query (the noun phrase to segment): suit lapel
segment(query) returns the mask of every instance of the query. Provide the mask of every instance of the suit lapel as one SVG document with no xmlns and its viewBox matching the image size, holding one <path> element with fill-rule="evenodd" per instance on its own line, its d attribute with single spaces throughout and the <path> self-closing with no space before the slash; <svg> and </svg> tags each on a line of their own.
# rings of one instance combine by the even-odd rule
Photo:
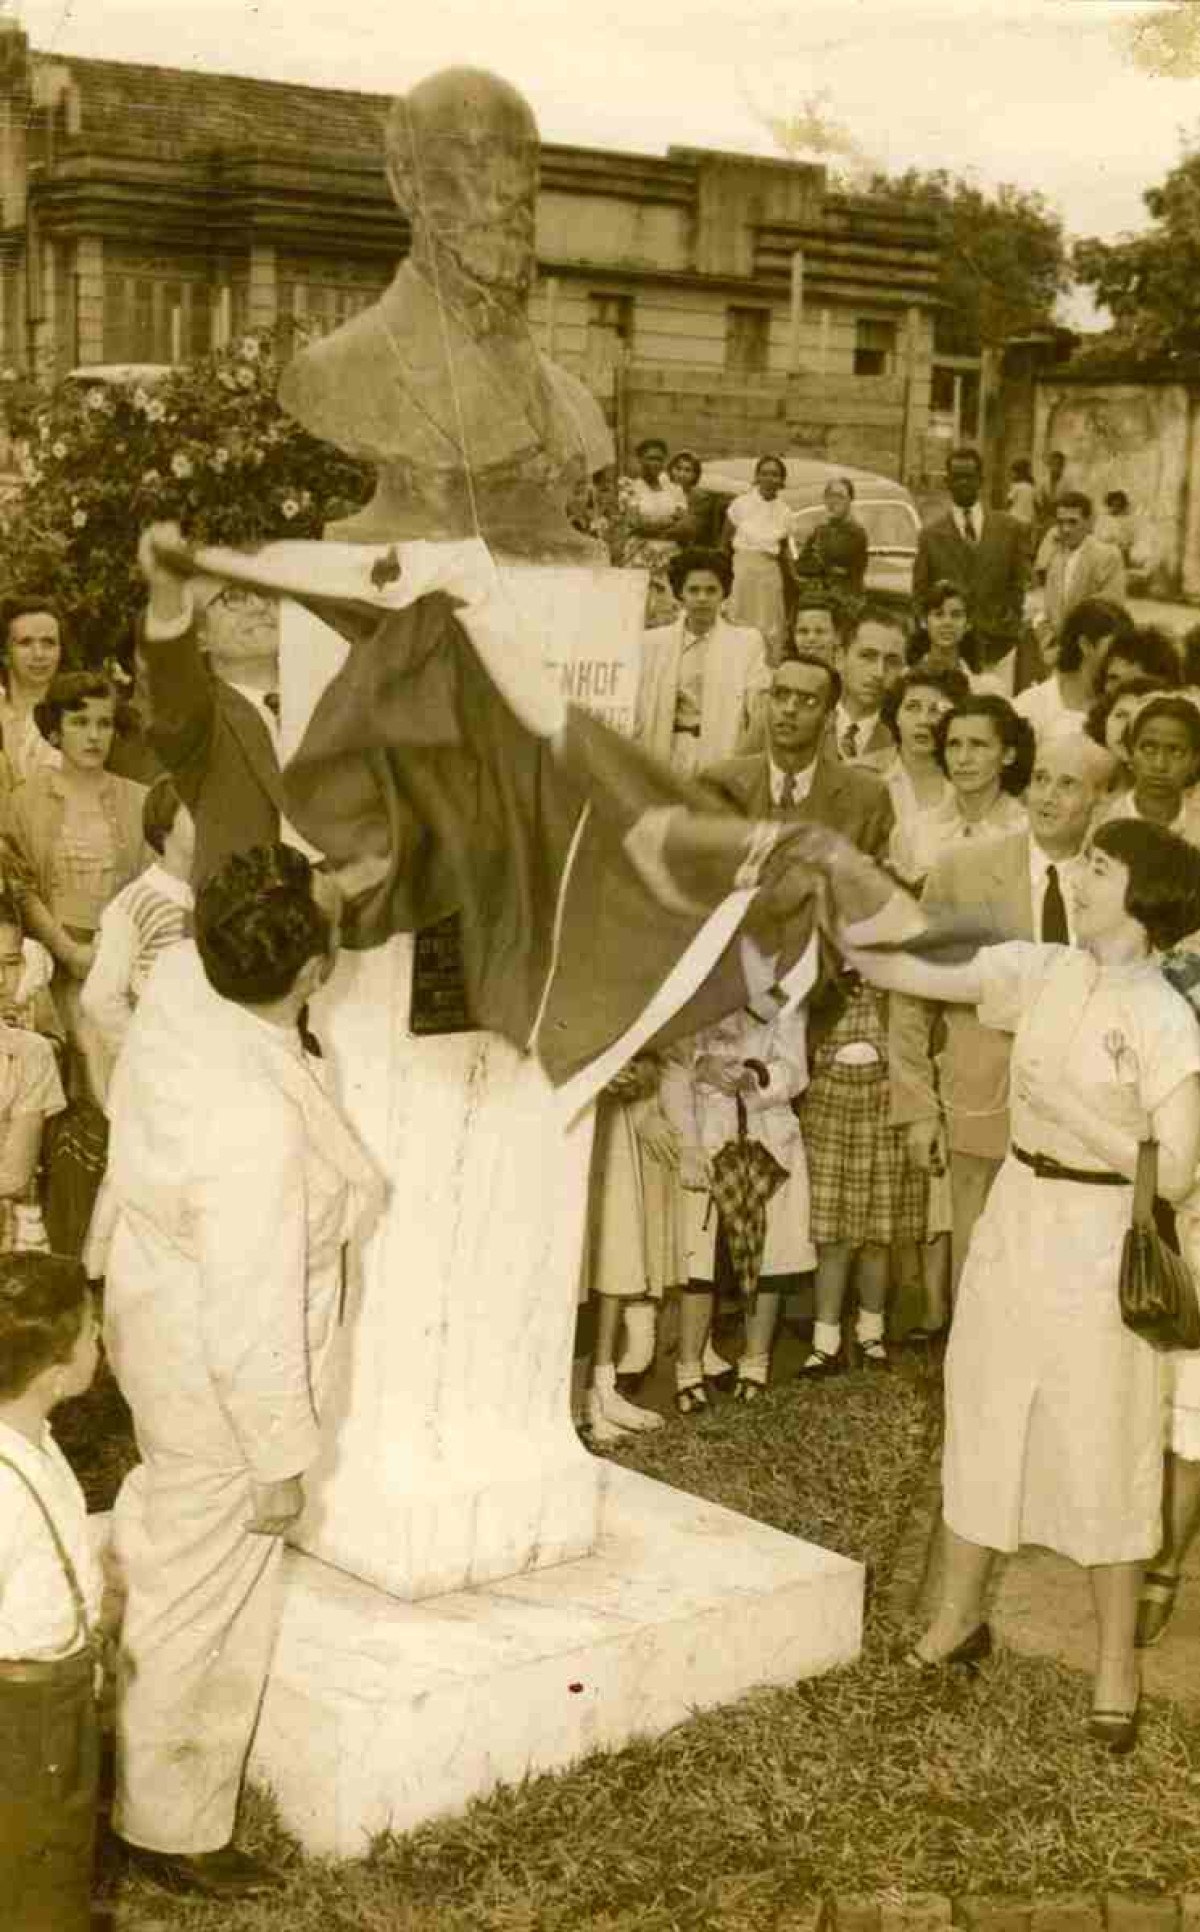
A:
<svg viewBox="0 0 1200 1932">
<path fill-rule="evenodd" d="M 267 726 L 259 717 L 248 700 L 230 686 L 226 686 L 226 695 L 223 708 L 227 725 L 238 743 L 255 779 L 282 815 L 285 810 L 282 777 L 278 760 Z"/>
</svg>

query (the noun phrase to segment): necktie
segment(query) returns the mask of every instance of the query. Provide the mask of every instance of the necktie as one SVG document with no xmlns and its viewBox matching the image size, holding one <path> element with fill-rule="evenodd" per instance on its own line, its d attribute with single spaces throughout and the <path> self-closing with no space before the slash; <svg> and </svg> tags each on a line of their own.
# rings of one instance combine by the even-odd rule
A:
<svg viewBox="0 0 1200 1932">
<path fill-rule="evenodd" d="M 796 803 L 796 779 L 794 774 L 785 772 L 782 776 L 779 799 L 779 808 L 785 811 L 791 809 Z"/>
<path fill-rule="evenodd" d="M 1052 864 L 1047 867 L 1046 886 L 1042 905 L 1041 936 L 1043 943 L 1068 944 L 1069 938 L 1066 909 L 1056 866 Z"/>
<path fill-rule="evenodd" d="M 969 542 L 973 543 L 978 539 L 973 510 L 967 508 L 963 514 L 963 533 Z"/>
<path fill-rule="evenodd" d="M 853 759 L 858 753 L 858 737 L 859 727 L 857 721 L 852 721 L 845 730 L 842 742 L 842 753 L 844 758 Z"/>
<path fill-rule="evenodd" d="M 268 691 L 263 696 L 263 704 L 278 723 L 281 713 L 280 695 L 278 691 Z"/>
</svg>

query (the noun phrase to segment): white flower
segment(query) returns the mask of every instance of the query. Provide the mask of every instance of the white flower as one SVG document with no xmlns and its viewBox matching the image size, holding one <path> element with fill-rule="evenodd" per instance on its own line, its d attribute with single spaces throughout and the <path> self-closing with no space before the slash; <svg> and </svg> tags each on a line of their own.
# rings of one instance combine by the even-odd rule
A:
<svg viewBox="0 0 1200 1932">
<path fill-rule="evenodd" d="M 147 403 L 146 411 L 147 419 L 155 423 L 164 420 L 167 413 L 165 404 L 155 398 Z"/>
<path fill-rule="evenodd" d="M 301 505 L 293 496 L 284 499 L 281 505 L 282 515 L 288 520 L 292 520 L 300 513 Z"/>
<path fill-rule="evenodd" d="M 93 387 L 88 393 L 86 400 L 86 407 L 93 412 L 99 414 L 110 414 L 111 406 L 109 400 L 103 389 L 98 387 Z"/>
<path fill-rule="evenodd" d="M 144 472 L 141 480 L 143 485 L 150 486 L 157 485 L 161 480 L 160 474 L 157 470 L 152 468 Z"/>
<path fill-rule="evenodd" d="M 190 458 L 184 453 L 178 452 L 171 458 L 171 470 L 175 477 L 181 480 L 185 480 L 193 475 L 193 464 Z"/>
<path fill-rule="evenodd" d="M 71 520 L 73 529 L 80 530 L 86 527 L 88 520 L 88 516 L 86 512 L 80 509 L 76 509 L 73 514 Z"/>
<path fill-rule="evenodd" d="M 236 371 L 236 381 L 238 386 L 244 389 L 248 389 L 254 386 L 256 380 L 254 373 L 250 368 L 243 366 Z"/>
<path fill-rule="evenodd" d="M 68 446 L 64 440 L 60 439 L 53 444 L 51 452 L 52 456 L 57 460 L 64 460 L 68 452 Z"/>
<path fill-rule="evenodd" d="M 150 400 L 145 389 L 139 386 L 134 392 L 132 400 L 133 406 L 140 411 L 148 410 Z"/>
<path fill-rule="evenodd" d="M 212 468 L 222 472 L 227 466 L 230 460 L 229 451 L 223 447 L 219 447 L 212 453 L 211 460 Z"/>
<path fill-rule="evenodd" d="M 239 356 L 246 361 L 253 361 L 258 359 L 260 352 L 260 345 L 256 338 L 248 335 L 241 340 L 238 351 Z"/>
</svg>

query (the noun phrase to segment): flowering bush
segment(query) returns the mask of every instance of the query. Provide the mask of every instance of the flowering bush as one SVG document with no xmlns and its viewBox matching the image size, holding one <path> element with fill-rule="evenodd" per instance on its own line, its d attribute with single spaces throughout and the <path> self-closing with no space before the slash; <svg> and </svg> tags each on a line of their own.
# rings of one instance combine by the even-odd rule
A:
<svg viewBox="0 0 1200 1932">
<path fill-rule="evenodd" d="M 135 559 L 139 532 L 152 520 L 175 520 L 193 541 L 249 547 L 281 537 L 319 538 L 325 523 L 367 499 L 372 481 L 369 471 L 291 423 L 274 398 L 284 348 L 277 330 L 249 334 L 225 350 L 141 384 L 65 382 L 46 392 L 11 371 L 0 371 L 0 406 L 13 447 L 17 474 L 0 512 L 0 595 L 48 593 L 63 609 L 69 637 L 89 663 L 130 655 L 132 622 L 145 598 Z"/>
</svg>

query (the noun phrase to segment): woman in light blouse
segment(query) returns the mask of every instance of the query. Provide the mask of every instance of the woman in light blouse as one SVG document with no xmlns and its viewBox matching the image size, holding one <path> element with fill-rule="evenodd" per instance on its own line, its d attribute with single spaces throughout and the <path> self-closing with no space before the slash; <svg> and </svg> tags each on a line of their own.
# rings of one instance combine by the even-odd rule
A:
<svg viewBox="0 0 1200 1932">
<path fill-rule="evenodd" d="M 780 457 L 763 454 L 756 463 L 754 487 L 734 499 L 727 510 L 724 541 L 733 558 L 733 583 L 727 613 L 731 622 L 758 630 L 765 643 L 771 665 L 777 663 L 785 641 L 786 625 L 782 568 L 782 547 L 793 526 L 794 514 L 780 495 L 786 484 L 786 466 Z"/>
</svg>

